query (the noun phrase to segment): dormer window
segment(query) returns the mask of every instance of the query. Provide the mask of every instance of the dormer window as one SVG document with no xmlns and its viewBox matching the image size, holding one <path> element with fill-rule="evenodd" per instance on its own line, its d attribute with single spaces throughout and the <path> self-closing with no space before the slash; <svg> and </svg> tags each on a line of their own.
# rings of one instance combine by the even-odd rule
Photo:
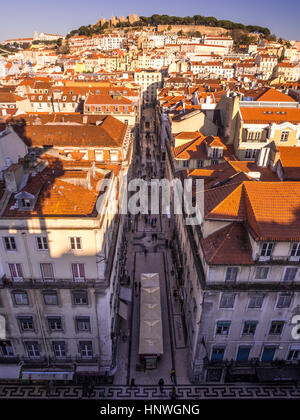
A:
<svg viewBox="0 0 300 420">
<path fill-rule="evenodd" d="M 25 191 L 18 193 L 15 196 L 16 201 L 17 199 L 17 205 L 19 209 L 24 210 L 32 210 L 34 205 L 34 198 L 35 198 L 32 194 L 28 193 Z"/>
<path fill-rule="evenodd" d="M 260 254 L 260 258 L 263 259 L 270 259 L 274 248 L 274 243 L 268 242 L 264 242 L 262 245 Z"/>
<path fill-rule="evenodd" d="M 23 207 L 27 208 L 31 207 L 31 200 L 29 199 L 21 199 L 22 208 Z"/>
</svg>

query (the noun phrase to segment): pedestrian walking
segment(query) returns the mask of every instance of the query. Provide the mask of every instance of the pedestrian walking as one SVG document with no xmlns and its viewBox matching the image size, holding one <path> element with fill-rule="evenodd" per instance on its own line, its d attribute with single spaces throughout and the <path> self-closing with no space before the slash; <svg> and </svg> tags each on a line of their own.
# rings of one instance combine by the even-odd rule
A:
<svg viewBox="0 0 300 420">
<path fill-rule="evenodd" d="M 175 382 L 175 370 L 173 369 L 171 369 L 170 374 L 170 378 L 171 382 Z"/>
<path fill-rule="evenodd" d="M 135 292 L 137 289 L 137 281 L 135 281 L 134 284 Z"/>
<path fill-rule="evenodd" d="M 164 382 L 163 378 L 160 378 L 159 382 L 158 383 L 158 384 L 160 388 L 160 391 L 162 394 L 163 390 Z"/>
<path fill-rule="evenodd" d="M 166 238 L 165 243 L 166 248 L 168 248 L 168 238 L 167 240 Z"/>
<path fill-rule="evenodd" d="M 48 383 L 47 390 L 47 394 L 48 396 L 52 396 L 54 392 L 54 385 L 52 380 Z"/>
<path fill-rule="evenodd" d="M 90 382 L 88 386 L 88 397 L 91 397 L 92 393 L 93 393 L 94 385 Z"/>
<path fill-rule="evenodd" d="M 146 248 L 144 250 L 145 258 L 147 254 L 147 252 L 148 252 Z"/>
<path fill-rule="evenodd" d="M 141 282 L 139 282 L 139 292 L 140 294 L 141 286 Z"/>
<path fill-rule="evenodd" d="M 131 389 L 132 387 L 137 386 L 135 384 L 135 380 L 136 379 L 132 378 L 130 384 Z"/>
<path fill-rule="evenodd" d="M 176 392 L 176 389 L 177 388 L 173 387 L 170 395 L 171 400 L 175 400 L 179 397 L 178 396 Z"/>
</svg>

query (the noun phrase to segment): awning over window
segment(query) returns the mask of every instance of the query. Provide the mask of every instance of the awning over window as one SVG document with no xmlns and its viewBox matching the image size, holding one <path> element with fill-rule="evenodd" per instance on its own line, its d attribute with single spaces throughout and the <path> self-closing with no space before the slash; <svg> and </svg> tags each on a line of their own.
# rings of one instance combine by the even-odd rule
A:
<svg viewBox="0 0 300 420">
<path fill-rule="evenodd" d="M 6 364 L 8 365 L 1 364 L 0 367 L 0 378 L 3 379 L 18 379 L 20 375 L 20 370 L 21 366 L 20 365 L 10 364 Z"/>
<path fill-rule="evenodd" d="M 265 382 L 272 381 L 300 381 L 300 368 L 296 366 L 287 366 L 285 367 L 257 367 L 256 370 L 259 381 Z"/>
<path fill-rule="evenodd" d="M 100 374 L 98 365 L 80 365 L 82 366 L 77 366 L 76 370 L 76 374 L 83 375 L 96 375 Z"/>
<path fill-rule="evenodd" d="M 37 380 L 72 380 L 73 378 L 74 372 L 72 371 L 59 371 L 29 370 L 31 371 L 22 370 L 22 379 Z"/>
</svg>

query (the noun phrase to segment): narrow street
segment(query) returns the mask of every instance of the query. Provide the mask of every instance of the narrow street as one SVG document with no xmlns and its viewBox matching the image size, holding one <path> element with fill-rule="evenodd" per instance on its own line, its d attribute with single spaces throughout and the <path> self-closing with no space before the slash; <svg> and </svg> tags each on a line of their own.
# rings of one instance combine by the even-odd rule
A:
<svg viewBox="0 0 300 420">
<path fill-rule="evenodd" d="M 147 216 L 139 214 L 131 222 L 131 228 L 129 232 L 127 256 L 127 270 L 130 276 L 133 293 L 131 305 L 131 318 L 128 323 L 129 339 L 127 343 L 120 342 L 118 354 L 119 368 L 114 380 L 114 384 L 129 384 L 133 377 L 137 385 L 158 385 L 159 378 L 163 378 L 166 385 L 171 385 L 170 373 L 171 369 L 175 369 L 175 384 L 190 384 L 187 374 L 187 348 L 185 328 L 181 313 L 180 303 L 174 298 L 173 293 L 177 288 L 169 245 L 172 239 L 172 227 L 170 219 L 165 215 L 160 214 Z M 138 286 L 141 274 L 154 272 L 158 273 L 160 279 L 164 352 L 155 369 L 144 370 L 138 355 L 139 339 L 140 298 L 139 293 L 139 288 L 134 286 L 135 282 Z M 135 170 L 135 177 L 141 177 L 148 181 L 149 185 L 152 178 L 164 177 L 164 169 L 160 161 L 159 142 L 155 134 L 155 109 L 149 107 L 144 110 L 143 115 L 145 119 L 141 125 L 140 144 L 141 155 Z M 154 224 L 150 224 L 152 218 Z M 151 204 L 149 199 L 149 210 Z"/>
</svg>

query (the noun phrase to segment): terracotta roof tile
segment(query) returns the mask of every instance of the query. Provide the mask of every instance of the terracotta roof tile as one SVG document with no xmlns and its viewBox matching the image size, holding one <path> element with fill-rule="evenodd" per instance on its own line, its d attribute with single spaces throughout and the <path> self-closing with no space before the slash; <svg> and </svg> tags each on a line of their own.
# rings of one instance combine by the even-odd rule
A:
<svg viewBox="0 0 300 420">
<path fill-rule="evenodd" d="M 253 262 L 251 254 L 251 246 L 247 232 L 241 223 L 233 223 L 223 228 L 212 234 L 206 238 L 201 239 L 202 247 L 206 261 L 211 264 L 234 265 L 252 264 Z"/>
</svg>

